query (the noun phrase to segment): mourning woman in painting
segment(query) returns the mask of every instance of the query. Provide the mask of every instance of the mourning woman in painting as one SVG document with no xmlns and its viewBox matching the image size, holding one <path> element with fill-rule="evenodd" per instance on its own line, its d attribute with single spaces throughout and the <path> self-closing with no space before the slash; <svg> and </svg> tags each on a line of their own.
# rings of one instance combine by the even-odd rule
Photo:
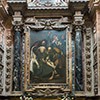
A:
<svg viewBox="0 0 100 100">
<path fill-rule="evenodd" d="M 30 50 L 31 51 L 30 62 L 30 76 L 31 82 L 36 83 L 53 82 L 51 83 L 56 82 L 65 82 L 65 78 L 64 76 L 66 72 L 65 73 L 66 65 L 66 56 L 64 52 L 64 51 L 60 48 L 64 46 L 61 45 L 65 45 L 61 42 L 63 41 L 59 38 L 59 35 L 52 34 L 49 33 L 44 35 L 44 34 L 40 33 L 44 36 L 43 37 L 39 39 L 34 42 L 33 43 Z M 48 35 L 51 35 L 53 36 L 50 36 L 48 39 Z M 64 33 L 60 34 L 61 35 L 60 38 L 63 34 Z M 65 46 L 63 49 L 66 48 Z"/>
</svg>

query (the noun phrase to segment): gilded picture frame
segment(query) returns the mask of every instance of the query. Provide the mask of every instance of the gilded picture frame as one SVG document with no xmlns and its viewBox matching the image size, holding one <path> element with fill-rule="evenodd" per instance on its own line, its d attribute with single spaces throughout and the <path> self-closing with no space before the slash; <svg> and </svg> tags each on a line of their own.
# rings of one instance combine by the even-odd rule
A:
<svg viewBox="0 0 100 100">
<path fill-rule="evenodd" d="M 72 76 L 71 73 L 72 75 L 71 69 L 72 71 L 71 66 L 71 57 L 70 59 L 71 55 L 71 32 L 68 31 L 68 28 L 70 28 L 66 25 L 57 25 L 56 27 L 56 25 L 51 28 L 46 26 L 46 29 L 44 26 L 40 26 L 36 27 L 31 25 L 27 25 L 27 30 L 25 32 L 25 48 L 26 46 L 25 51 L 25 81 L 24 90 L 27 92 L 33 94 L 31 95 L 40 96 L 58 96 L 66 94 L 64 93 L 70 91 L 71 91 L 72 80 Z M 32 83 L 30 77 L 30 66 L 31 58 L 30 60 L 31 56 L 31 50 L 32 46 L 30 46 L 31 40 L 30 34 L 34 34 L 34 32 L 35 32 L 39 33 L 36 35 L 43 34 L 43 31 L 47 31 L 48 29 L 50 32 L 54 31 L 58 31 L 58 34 L 62 32 L 65 32 L 66 42 L 65 46 L 66 48 L 66 52 L 65 50 L 66 56 L 66 60 L 65 60 L 66 62 L 65 71 L 66 69 L 65 74 L 65 78 L 66 78 L 64 82 L 51 82 L 45 81 L 47 82 L 37 81 Z M 40 33 L 37 32 L 40 31 Z M 37 37 L 38 39 L 38 36 Z"/>
</svg>

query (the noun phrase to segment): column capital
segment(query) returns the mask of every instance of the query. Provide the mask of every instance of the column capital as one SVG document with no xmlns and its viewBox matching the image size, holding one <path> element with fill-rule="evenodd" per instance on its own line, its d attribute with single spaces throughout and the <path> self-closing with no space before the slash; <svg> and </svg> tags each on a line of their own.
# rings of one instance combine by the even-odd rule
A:
<svg viewBox="0 0 100 100">
<path fill-rule="evenodd" d="M 12 23 L 14 27 L 14 30 L 17 31 L 22 31 L 23 22 L 21 12 L 15 12 L 13 16 L 13 20 Z"/>
<path fill-rule="evenodd" d="M 83 15 L 82 13 L 81 15 L 81 11 L 76 11 L 74 16 L 74 20 L 73 24 L 75 31 L 81 31 L 82 28 L 84 24 Z"/>
</svg>

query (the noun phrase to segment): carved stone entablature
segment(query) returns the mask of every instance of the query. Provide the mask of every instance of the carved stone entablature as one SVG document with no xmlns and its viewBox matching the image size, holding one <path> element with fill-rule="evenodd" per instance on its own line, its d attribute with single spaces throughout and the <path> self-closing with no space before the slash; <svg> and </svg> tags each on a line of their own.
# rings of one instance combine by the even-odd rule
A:
<svg viewBox="0 0 100 100">
<path fill-rule="evenodd" d="M 34 30 L 40 30 L 47 29 L 51 29 L 62 30 L 66 28 L 68 23 L 69 23 L 68 19 L 66 16 L 65 18 L 57 19 L 39 19 L 31 18 L 27 18 L 25 22 L 26 24 L 30 24 L 28 26 Z"/>
<path fill-rule="evenodd" d="M 50 0 L 45 1 L 39 0 L 41 1 L 37 0 L 32 0 L 34 1 L 28 2 L 28 9 L 67 9 L 68 7 L 68 2 L 65 2 L 64 0 L 60 0 L 56 1 L 58 0 L 54 1 Z"/>
</svg>

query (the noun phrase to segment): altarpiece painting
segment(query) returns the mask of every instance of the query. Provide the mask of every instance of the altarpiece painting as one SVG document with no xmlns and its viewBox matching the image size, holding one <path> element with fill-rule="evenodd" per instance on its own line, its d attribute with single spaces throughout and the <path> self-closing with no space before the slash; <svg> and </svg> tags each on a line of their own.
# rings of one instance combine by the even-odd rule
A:
<svg viewBox="0 0 100 100">
<path fill-rule="evenodd" d="M 31 31 L 30 34 L 30 82 L 33 83 L 65 83 L 66 81 L 66 31 L 62 31 L 48 30 L 45 30 L 41 31 Z"/>
</svg>

